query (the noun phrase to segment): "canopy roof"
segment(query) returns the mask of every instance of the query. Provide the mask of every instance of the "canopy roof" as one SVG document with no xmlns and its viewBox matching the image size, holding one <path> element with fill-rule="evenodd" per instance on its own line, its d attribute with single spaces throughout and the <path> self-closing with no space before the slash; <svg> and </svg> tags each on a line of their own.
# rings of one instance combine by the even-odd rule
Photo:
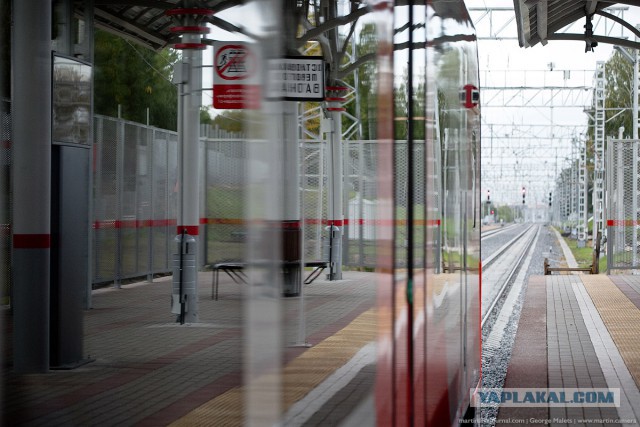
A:
<svg viewBox="0 0 640 427">
<path fill-rule="evenodd" d="M 96 26 L 147 46 L 156 50 L 163 48 L 178 41 L 178 36 L 169 30 L 176 25 L 171 16 L 165 15 L 167 10 L 181 7 L 181 0 L 94 0 L 94 22 Z M 216 22 L 215 13 L 243 3 L 242 0 L 199 0 L 198 7 L 214 10 L 214 15 L 207 20 Z"/>
<path fill-rule="evenodd" d="M 624 1 L 572 0 L 514 0 L 514 5 L 518 30 L 519 43 L 521 47 L 530 47 L 539 43 L 546 44 L 548 40 L 576 40 L 585 42 L 585 51 L 592 50 L 599 43 L 606 43 L 640 49 L 640 43 L 626 37 L 613 37 L 609 35 L 593 34 L 593 19 L 594 15 L 602 16 L 623 26 L 634 34 L 640 37 L 640 32 L 632 25 L 612 14 L 603 10 L 614 6 L 628 6 L 638 10 L 638 1 Z M 565 27 L 580 20 L 584 20 L 584 32 L 580 34 L 559 31 Z"/>
<path fill-rule="evenodd" d="M 170 28 L 176 25 L 172 18 L 166 14 L 167 10 L 184 7 L 182 0 L 94 0 L 94 22 L 97 27 L 157 50 L 180 41 L 179 36 L 171 32 Z M 317 15 L 315 21 L 324 23 L 317 26 L 307 20 L 305 25 L 306 35 L 301 37 L 302 41 L 319 36 L 321 33 L 337 26 L 355 22 L 359 17 L 369 12 L 375 3 L 384 3 L 385 0 L 349 0 L 350 10 L 348 16 L 336 16 L 334 8 L 329 6 L 334 4 L 339 0 L 300 0 L 292 2 L 301 13 L 307 14 L 314 10 Z M 222 29 L 232 32 L 244 33 L 246 29 L 240 28 L 217 17 L 218 13 L 231 8 L 243 5 L 247 0 L 192 0 L 193 7 L 211 9 L 214 15 L 205 18 L 202 22 L 207 22 Z M 445 17 L 468 18 L 464 5 L 464 0 L 431 0 L 430 4 L 438 15 Z M 428 0 L 396 0 L 395 6 L 417 5 L 425 5 Z"/>
</svg>

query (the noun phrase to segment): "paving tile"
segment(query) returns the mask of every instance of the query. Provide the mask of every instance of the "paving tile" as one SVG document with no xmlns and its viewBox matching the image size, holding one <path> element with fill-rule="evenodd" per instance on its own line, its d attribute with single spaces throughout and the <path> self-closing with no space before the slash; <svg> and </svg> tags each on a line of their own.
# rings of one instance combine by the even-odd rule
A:
<svg viewBox="0 0 640 427">
<path fill-rule="evenodd" d="M 170 278 L 113 289 L 98 290 L 93 296 L 93 308 L 85 313 L 85 350 L 95 361 L 72 371 L 58 371 L 45 374 L 24 376 L 8 373 L 4 379 L 8 412 L 4 415 L 8 425 L 110 425 L 166 425 L 205 403 L 240 385 L 242 380 L 243 348 L 242 330 L 244 318 L 242 306 L 242 288 L 226 279 L 221 281 L 219 301 L 210 299 L 211 272 L 200 272 L 199 303 L 200 324 L 176 326 L 175 317 L 169 310 L 171 287 Z M 376 284 L 371 273 L 345 272 L 345 279 L 339 283 L 319 280 L 305 287 L 306 337 L 311 344 L 317 344 L 341 329 L 374 305 Z M 295 341 L 298 330 L 299 297 L 282 300 L 284 315 L 284 341 Z M 288 363 L 305 352 L 306 348 L 288 349 L 284 353 L 284 363 Z"/>
</svg>

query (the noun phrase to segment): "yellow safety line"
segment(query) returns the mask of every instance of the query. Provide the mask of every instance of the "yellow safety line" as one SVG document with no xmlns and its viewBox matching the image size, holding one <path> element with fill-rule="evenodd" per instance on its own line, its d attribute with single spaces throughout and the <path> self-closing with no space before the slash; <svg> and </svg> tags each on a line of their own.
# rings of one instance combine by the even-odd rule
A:
<svg viewBox="0 0 640 427">
<path fill-rule="evenodd" d="M 603 275 L 582 275 L 581 279 L 608 330 L 635 382 L 640 388 L 640 311 L 608 277 Z"/>
<path fill-rule="evenodd" d="M 375 340 L 376 336 L 376 319 L 375 310 L 371 309 L 363 313 L 344 328 L 308 350 L 292 361 L 282 371 L 283 411 L 286 412 L 290 406 L 305 396 L 336 370 L 347 362 L 365 345 Z M 243 387 L 236 387 L 205 403 L 174 422 L 170 426 L 209 426 L 213 423 L 217 426 L 241 426 L 243 419 Z"/>
</svg>

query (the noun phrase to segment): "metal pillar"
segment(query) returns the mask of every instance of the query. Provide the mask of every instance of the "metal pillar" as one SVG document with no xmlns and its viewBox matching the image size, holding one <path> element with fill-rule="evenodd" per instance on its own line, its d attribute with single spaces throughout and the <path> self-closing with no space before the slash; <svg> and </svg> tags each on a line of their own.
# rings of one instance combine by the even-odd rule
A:
<svg viewBox="0 0 640 427">
<path fill-rule="evenodd" d="M 344 221 L 343 198 L 344 185 L 343 178 L 342 122 L 342 114 L 345 109 L 341 104 L 345 99 L 342 95 L 348 90 L 346 87 L 338 86 L 326 87 L 329 94 L 326 98 L 328 105 L 327 110 L 331 119 L 331 127 L 329 143 L 328 172 L 329 191 L 328 196 L 328 226 L 325 233 L 325 239 L 329 239 L 328 248 L 329 272 L 327 276 L 328 280 L 342 280 L 342 240 Z"/>
<path fill-rule="evenodd" d="M 632 103 L 632 113 L 633 117 L 632 126 L 632 138 L 636 141 L 638 138 L 638 125 L 640 118 L 638 115 L 638 97 L 640 96 L 639 83 L 640 85 L 639 66 L 639 55 L 637 50 L 633 50 L 633 76 L 634 84 L 633 82 Z"/>
<path fill-rule="evenodd" d="M 51 209 L 51 132 L 52 114 L 50 101 L 52 96 L 51 67 L 52 2 L 45 0 L 36 0 L 32 2 L 17 1 L 13 3 L 13 27 L 12 74 L 19 77 L 13 78 L 12 131 L 13 194 L 12 265 L 13 285 L 11 303 L 13 311 L 13 355 L 15 371 L 21 373 L 47 372 L 49 368 L 50 287 Z"/>
<path fill-rule="evenodd" d="M 593 227 L 592 238 L 595 247 L 598 234 L 604 230 L 604 175 L 605 170 L 604 166 L 605 156 L 604 148 L 605 144 L 605 65 L 604 61 L 597 61 L 594 79 L 595 88 L 594 91 L 595 126 L 594 137 L 594 158 L 593 203 Z"/>
<path fill-rule="evenodd" d="M 172 312 L 177 313 L 180 323 L 195 323 L 199 322 L 198 309 L 198 294 L 197 271 L 199 223 L 199 126 L 199 112 L 201 104 L 202 74 L 202 51 L 207 47 L 202 42 L 202 35 L 210 31 L 202 22 L 204 18 L 213 14 L 212 10 L 196 7 L 200 3 L 193 1 L 184 1 L 181 8 L 168 10 L 167 14 L 173 16 L 178 25 L 171 29 L 182 36 L 181 42 L 173 47 L 183 50 L 182 59 L 177 65 L 179 92 L 178 143 L 179 141 L 178 158 L 179 196 L 177 219 L 176 253 L 174 255 L 174 292 L 172 296 Z"/>
<path fill-rule="evenodd" d="M 283 296 L 299 296 L 301 291 L 301 283 L 302 265 L 294 265 L 301 262 L 301 246 L 302 242 L 301 231 L 300 186 L 300 150 L 298 138 L 298 107 L 295 101 L 283 102 L 283 173 L 283 222 L 282 233 L 283 251 L 282 256 L 287 266 L 283 270 Z"/>
</svg>

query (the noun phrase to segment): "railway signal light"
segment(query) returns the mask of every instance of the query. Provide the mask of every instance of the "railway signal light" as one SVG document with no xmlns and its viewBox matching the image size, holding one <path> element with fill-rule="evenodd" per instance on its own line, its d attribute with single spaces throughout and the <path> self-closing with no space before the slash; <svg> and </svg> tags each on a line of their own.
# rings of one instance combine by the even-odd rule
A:
<svg viewBox="0 0 640 427">
<path fill-rule="evenodd" d="M 525 187 L 522 187 L 522 203 L 524 206 L 525 202 L 526 195 L 526 191 Z"/>
<path fill-rule="evenodd" d="M 487 190 L 487 198 L 486 203 L 489 204 L 491 203 L 490 198 L 490 190 Z"/>
<path fill-rule="evenodd" d="M 552 194 L 553 193 L 549 192 L 548 205 L 550 208 L 552 205 Z"/>
</svg>

